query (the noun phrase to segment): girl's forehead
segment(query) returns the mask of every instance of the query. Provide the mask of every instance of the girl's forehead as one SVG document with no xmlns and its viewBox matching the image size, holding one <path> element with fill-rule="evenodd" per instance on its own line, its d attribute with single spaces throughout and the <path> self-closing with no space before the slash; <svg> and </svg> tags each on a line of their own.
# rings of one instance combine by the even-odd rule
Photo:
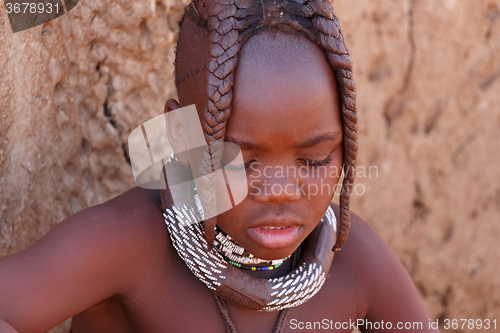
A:
<svg viewBox="0 0 500 333">
<path fill-rule="evenodd" d="M 279 32 L 273 32 L 264 30 L 259 33 L 251 37 L 242 47 L 238 55 L 238 65 L 236 69 L 236 75 L 243 71 L 248 76 L 255 72 L 261 74 L 263 70 L 273 73 L 281 73 L 290 71 L 291 69 L 302 70 L 305 74 L 313 70 L 314 65 L 319 65 L 327 72 L 332 72 L 323 50 L 313 42 L 300 35 L 290 35 Z M 246 71 L 244 69 L 251 69 Z"/>
<path fill-rule="evenodd" d="M 340 111 L 338 107 L 338 94 L 336 82 L 331 68 L 323 50 L 313 42 L 302 36 L 297 36 L 264 30 L 254 35 L 243 44 L 238 55 L 238 64 L 235 71 L 231 115 L 228 120 L 228 131 L 232 128 L 235 123 L 244 123 L 269 121 L 275 116 L 279 114 L 291 116 L 290 111 L 299 109 L 311 116 L 312 112 L 316 113 L 323 110 L 328 110 L 327 114 L 340 118 Z M 207 84 L 203 70 L 188 80 L 189 86 L 181 93 L 185 96 L 192 96 L 185 99 L 187 105 L 196 103 L 201 120 L 207 103 Z M 288 121 L 300 122 L 300 118 L 294 117 Z"/>
<path fill-rule="evenodd" d="M 286 44 L 287 36 L 280 40 L 270 36 L 258 35 L 253 43 L 251 39 L 242 50 L 235 78 L 232 113 L 228 120 L 226 135 L 241 138 L 264 147 L 270 142 L 282 142 L 281 148 L 299 144 L 314 134 L 333 135 L 334 132 L 342 132 L 339 100 L 336 82 L 330 66 L 322 50 L 307 39 L 293 40 L 294 44 Z M 293 51 L 300 48 L 300 52 Z"/>
<path fill-rule="evenodd" d="M 242 112 L 246 109 L 283 108 L 299 107 L 305 109 L 326 108 L 332 108 L 334 104 L 338 104 L 338 93 L 335 77 L 324 53 L 316 44 L 304 38 L 279 34 L 260 34 L 252 38 L 242 48 L 234 82 L 233 111 L 237 113 Z"/>
</svg>

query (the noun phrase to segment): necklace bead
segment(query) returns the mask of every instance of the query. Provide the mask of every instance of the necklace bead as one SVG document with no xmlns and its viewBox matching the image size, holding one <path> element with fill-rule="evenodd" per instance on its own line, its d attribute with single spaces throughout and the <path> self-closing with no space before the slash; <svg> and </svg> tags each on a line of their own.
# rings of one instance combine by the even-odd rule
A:
<svg viewBox="0 0 500 333">
<path fill-rule="evenodd" d="M 283 276 L 269 279 L 256 278 L 243 273 L 236 268 L 214 247 L 209 246 L 204 235 L 203 211 L 200 209 L 199 198 L 196 193 L 194 197 L 196 205 L 167 206 L 162 201 L 163 213 L 172 245 L 194 275 L 217 295 L 243 307 L 259 311 L 276 311 L 301 305 L 319 292 L 325 281 L 327 272 L 329 272 L 334 254 L 331 250 L 336 241 L 337 221 L 331 207 L 328 208 L 315 230 L 308 237 L 304 243 L 304 251 L 309 258 L 305 260 L 300 259 L 293 272 Z M 276 264 L 271 261 L 272 267 L 260 267 L 253 263 L 245 264 L 253 267 L 257 270 L 273 270 Z M 249 253 L 244 252 L 239 257 L 257 261 L 267 261 L 255 257 Z M 260 286 L 253 291 L 251 297 L 240 291 L 247 290 L 249 285 Z M 307 244 L 308 238 L 320 240 L 312 243 Z M 271 290 L 270 294 L 265 290 Z"/>
<path fill-rule="evenodd" d="M 215 238 L 214 242 L 215 248 L 227 262 L 236 267 L 254 271 L 261 271 L 274 270 L 283 264 L 290 256 L 286 258 L 275 260 L 266 260 L 258 258 L 247 252 L 244 248 L 239 245 L 228 235 L 217 226 L 216 225 L 215 234 Z M 253 266 L 257 264 L 265 264 L 268 266 Z"/>
</svg>

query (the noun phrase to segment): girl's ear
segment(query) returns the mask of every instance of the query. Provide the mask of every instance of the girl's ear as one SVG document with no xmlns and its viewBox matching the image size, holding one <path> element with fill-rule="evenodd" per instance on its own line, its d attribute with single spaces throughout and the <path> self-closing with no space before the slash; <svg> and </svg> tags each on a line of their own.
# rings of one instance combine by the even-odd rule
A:
<svg viewBox="0 0 500 333">
<path fill-rule="evenodd" d="M 179 108 L 180 107 L 178 102 L 174 99 L 170 99 L 168 100 L 167 101 L 165 105 L 164 112 L 165 113 L 167 113 L 171 111 Z"/>
<path fill-rule="evenodd" d="M 169 142 L 171 145 L 173 150 L 176 157 L 182 165 L 187 166 L 190 164 L 189 157 L 188 159 L 189 154 L 185 153 L 188 149 L 187 139 L 186 135 L 186 131 L 182 125 L 182 119 L 179 118 L 180 115 L 176 112 L 169 112 L 180 108 L 179 104 L 175 99 L 170 99 L 166 102 L 164 111 L 167 115 L 166 116 L 168 126 L 167 133 Z"/>
</svg>

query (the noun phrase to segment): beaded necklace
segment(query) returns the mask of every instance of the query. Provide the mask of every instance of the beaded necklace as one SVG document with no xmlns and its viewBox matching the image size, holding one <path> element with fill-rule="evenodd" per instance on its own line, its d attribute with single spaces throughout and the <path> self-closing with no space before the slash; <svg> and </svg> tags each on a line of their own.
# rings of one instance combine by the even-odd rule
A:
<svg viewBox="0 0 500 333">
<path fill-rule="evenodd" d="M 195 194 L 195 205 L 171 206 L 166 205 L 171 199 L 167 199 L 168 192 L 161 190 L 163 213 L 172 244 L 193 274 L 218 296 L 242 307 L 259 311 L 276 311 L 301 305 L 319 292 L 326 279 L 334 254 L 331 250 L 336 241 L 337 221 L 331 207 L 328 208 L 318 225 L 303 243 L 303 254 L 296 268 L 287 275 L 276 278 L 266 279 L 256 278 L 241 272 L 235 267 L 227 262 L 215 247 L 210 248 L 204 236 L 205 231 L 200 216 L 201 203 L 199 197 Z"/>
<path fill-rule="evenodd" d="M 274 270 L 283 264 L 291 255 L 285 258 L 276 260 L 267 260 L 258 258 L 248 252 L 242 247 L 239 245 L 228 235 L 217 226 L 216 225 L 214 245 L 216 249 L 226 261 L 236 267 L 254 271 L 263 271 Z M 253 265 L 265 264 L 265 266 L 253 266 Z"/>
</svg>

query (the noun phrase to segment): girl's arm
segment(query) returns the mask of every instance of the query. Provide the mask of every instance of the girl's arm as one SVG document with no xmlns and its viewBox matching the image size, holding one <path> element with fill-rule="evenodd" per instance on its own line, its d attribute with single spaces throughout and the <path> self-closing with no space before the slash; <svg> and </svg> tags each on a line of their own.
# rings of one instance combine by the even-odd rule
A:
<svg viewBox="0 0 500 333">
<path fill-rule="evenodd" d="M 155 230 L 144 226 L 141 222 L 150 217 L 145 212 L 148 206 L 138 198 L 129 197 L 115 199 L 103 205 L 92 207 L 74 215 L 59 224 L 40 240 L 29 248 L 9 256 L 0 259 L 0 317 L 20 332 L 45 332 L 67 319 L 114 295 L 130 296 L 139 290 L 146 269 L 149 247 L 143 243 L 150 241 Z"/>
</svg>

